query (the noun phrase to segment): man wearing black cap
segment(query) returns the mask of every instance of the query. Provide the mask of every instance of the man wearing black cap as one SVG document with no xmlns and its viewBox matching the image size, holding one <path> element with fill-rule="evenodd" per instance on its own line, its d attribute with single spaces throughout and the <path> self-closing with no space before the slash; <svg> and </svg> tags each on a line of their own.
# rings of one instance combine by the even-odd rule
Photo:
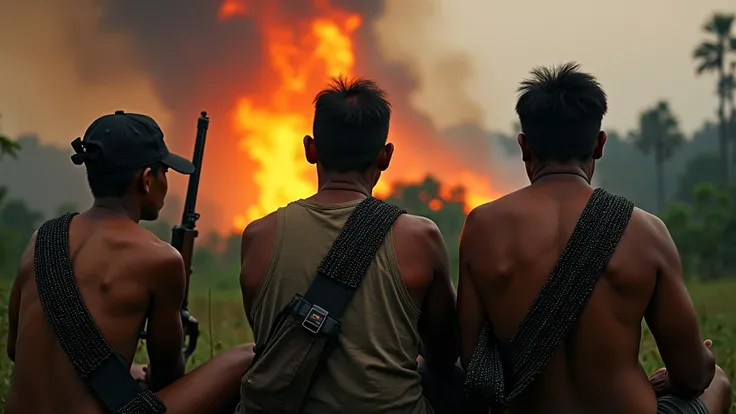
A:
<svg viewBox="0 0 736 414">
<path fill-rule="evenodd" d="M 7 414 L 102 413 L 123 389 L 138 395 L 125 412 L 162 412 L 164 404 L 168 413 L 214 413 L 232 410 L 239 398 L 239 382 L 252 360 L 252 346 L 242 346 L 226 351 L 187 375 L 182 352 L 182 328 L 180 308 L 185 292 L 185 267 L 179 252 L 139 225 L 139 221 L 157 219 L 168 189 L 166 174 L 169 168 L 184 174 L 192 174 L 194 165 L 184 158 L 169 152 L 157 123 L 148 116 L 118 111 L 95 120 L 81 139 L 74 140 L 72 162 L 86 165 L 89 187 L 95 199 L 92 207 L 81 214 L 68 214 L 45 223 L 32 237 L 25 251 L 11 293 L 9 311 L 8 357 L 15 362 L 14 377 L 5 408 Z M 140 331 L 147 319 L 148 323 L 147 349 L 150 363 L 146 370 L 132 364 Z M 129 371 L 150 390 L 141 392 L 131 378 Z"/>
</svg>

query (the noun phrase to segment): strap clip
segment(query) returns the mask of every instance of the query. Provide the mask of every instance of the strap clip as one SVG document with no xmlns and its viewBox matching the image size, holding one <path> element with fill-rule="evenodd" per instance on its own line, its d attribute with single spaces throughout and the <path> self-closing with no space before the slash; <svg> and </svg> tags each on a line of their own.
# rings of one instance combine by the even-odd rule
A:
<svg viewBox="0 0 736 414">
<path fill-rule="evenodd" d="M 301 325 L 308 331 L 314 334 L 318 334 L 328 316 L 328 312 L 324 309 L 316 305 L 313 305 Z"/>
</svg>

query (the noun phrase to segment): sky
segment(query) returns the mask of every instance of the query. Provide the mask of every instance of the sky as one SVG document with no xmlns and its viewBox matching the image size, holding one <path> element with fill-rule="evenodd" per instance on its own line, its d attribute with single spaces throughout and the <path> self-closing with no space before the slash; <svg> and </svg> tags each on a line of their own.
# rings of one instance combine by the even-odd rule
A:
<svg viewBox="0 0 736 414">
<path fill-rule="evenodd" d="M 511 132 L 516 87 L 533 66 L 554 64 L 574 60 L 598 77 L 609 97 L 609 114 L 603 122 L 606 129 L 627 130 L 635 127 L 638 113 L 660 99 L 668 99 L 687 133 L 694 131 L 706 118 L 713 119 L 716 106 L 714 76 L 695 77 L 692 49 L 703 39 L 702 25 L 713 11 L 736 12 L 736 4 L 725 0 L 620 0 L 615 2 L 583 0 L 529 1 L 463 0 L 388 0 L 386 13 L 376 24 L 386 58 L 411 63 L 421 83 L 421 89 L 413 98 L 415 104 L 442 127 L 466 118 L 480 119 L 487 128 Z M 160 102 L 145 74 L 135 71 L 124 37 L 101 33 L 97 25 L 98 12 L 94 0 L 0 0 L 0 123 L 0 132 L 12 137 L 25 132 L 35 132 L 45 141 L 65 145 L 82 133 L 92 119 L 114 108 L 135 107 L 137 111 L 151 113 L 167 129 L 171 112 Z M 82 76 L 86 64 L 104 68 L 106 76 Z M 458 82 L 448 85 L 446 71 L 462 75 Z M 92 56 L 74 56 L 81 42 Z M 479 104 L 466 111 L 459 101 L 469 99 Z M 65 7 L 70 1 L 85 7 Z"/>
<path fill-rule="evenodd" d="M 635 127 L 639 113 L 660 99 L 667 99 L 680 119 L 683 130 L 689 133 L 698 128 L 706 118 L 715 119 L 715 78 L 711 75 L 695 77 L 692 50 L 703 40 L 702 25 L 714 11 L 735 12 L 736 3 L 724 0 L 619 0 L 615 2 L 596 0 L 518 1 L 479 0 L 439 0 L 432 10 L 422 9 L 422 13 L 431 15 L 432 24 L 425 24 L 421 31 L 414 27 L 402 27 L 402 17 L 417 10 L 409 4 L 413 1 L 417 5 L 424 2 L 412 0 L 406 2 L 388 1 L 389 13 L 380 24 L 386 47 L 393 58 L 416 62 L 423 70 L 423 91 L 415 97 L 415 103 L 448 123 L 461 114 L 443 111 L 449 104 L 442 94 L 432 93 L 433 70 L 443 58 L 443 53 L 463 51 L 471 58 L 473 74 L 464 84 L 468 94 L 482 105 L 482 120 L 487 127 L 510 132 L 517 86 L 533 66 L 575 61 L 597 77 L 609 96 L 609 114 L 604 121 L 604 128 L 627 130 Z"/>
</svg>

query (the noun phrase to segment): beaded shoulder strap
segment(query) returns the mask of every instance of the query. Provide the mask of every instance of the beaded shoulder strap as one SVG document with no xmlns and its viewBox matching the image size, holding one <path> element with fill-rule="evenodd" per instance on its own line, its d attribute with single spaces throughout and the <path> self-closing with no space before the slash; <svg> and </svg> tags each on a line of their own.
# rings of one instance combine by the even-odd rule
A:
<svg viewBox="0 0 736 414">
<path fill-rule="evenodd" d="M 358 204 L 317 269 L 317 274 L 304 296 L 307 301 L 323 308 L 335 319 L 339 319 L 348 305 L 395 220 L 406 211 L 396 206 L 370 196 Z"/>
</svg>

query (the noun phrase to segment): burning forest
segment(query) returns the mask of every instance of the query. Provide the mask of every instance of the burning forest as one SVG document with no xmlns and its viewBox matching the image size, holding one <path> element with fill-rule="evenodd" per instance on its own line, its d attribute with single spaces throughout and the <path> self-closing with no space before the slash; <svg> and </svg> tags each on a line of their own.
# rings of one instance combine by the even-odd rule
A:
<svg viewBox="0 0 736 414">
<path fill-rule="evenodd" d="M 409 67 L 384 60 L 374 32 L 373 24 L 383 11 L 383 1 L 335 0 L 298 0 L 286 2 L 241 0 L 201 1 L 190 0 L 128 1 L 102 0 L 101 30 L 124 34 L 133 41 L 139 69 L 149 74 L 162 101 L 174 114 L 173 128 L 166 132 L 172 149 L 185 154 L 191 153 L 195 117 L 204 108 L 212 118 L 202 174 L 202 211 L 210 225 L 220 230 L 240 230 L 249 222 L 295 199 L 308 196 L 316 190 L 316 172 L 303 158 L 302 136 L 311 134 L 312 98 L 334 76 L 357 76 L 375 79 L 389 95 L 394 110 L 389 138 L 397 147 L 392 165 L 375 191 L 377 196 L 387 196 L 395 183 L 420 181 L 431 173 L 445 186 L 446 198 L 463 199 L 468 209 L 499 196 L 503 188 L 494 183 L 488 158 L 483 156 L 489 149 L 480 145 L 485 131 L 477 125 L 462 125 L 457 133 L 468 132 L 477 138 L 471 143 L 468 137 L 451 140 L 433 124 L 432 120 L 412 107 L 410 98 L 417 85 Z"/>
</svg>

